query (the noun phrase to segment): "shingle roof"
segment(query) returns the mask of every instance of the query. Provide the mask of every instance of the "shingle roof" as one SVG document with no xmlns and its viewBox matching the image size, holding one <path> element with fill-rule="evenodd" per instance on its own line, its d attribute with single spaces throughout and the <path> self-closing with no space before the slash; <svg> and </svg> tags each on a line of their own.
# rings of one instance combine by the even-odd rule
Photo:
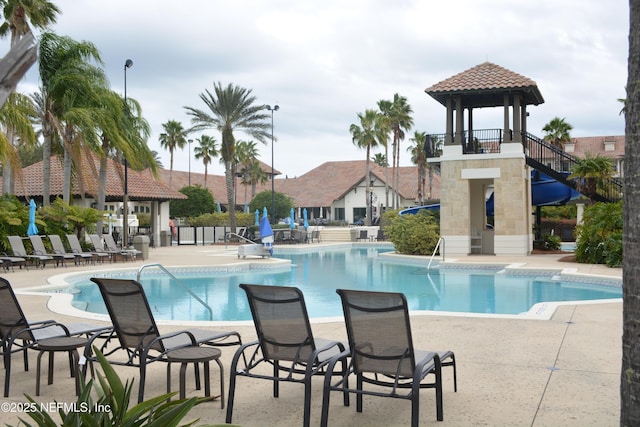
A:
<svg viewBox="0 0 640 427">
<path fill-rule="evenodd" d="M 463 106 L 480 107 L 492 107 L 504 105 L 503 95 L 507 93 L 520 92 L 525 95 L 525 104 L 539 105 L 544 101 L 535 81 L 531 79 L 490 62 L 485 62 L 453 76 L 425 89 L 425 92 L 445 106 L 447 99 L 454 95 L 463 95 Z"/>
<path fill-rule="evenodd" d="M 154 179 L 149 171 L 140 172 L 130 169 L 127 172 L 127 184 L 129 199 L 133 201 L 147 201 L 152 200 L 163 201 L 177 199 L 187 199 L 185 195 L 171 188 L 160 180 Z M 17 177 L 15 188 L 16 195 L 20 197 L 42 197 L 43 163 L 39 162 L 23 169 L 21 175 Z M 73 196 L 87 195 L 96 197 L 98 192 L 98 178 L 99 162 L 97 158 L 93 158 L 83 163 L 84 191 L 81 191 L 77 178 L 72 179 Z M 107 162 L 106 200 L 122 200 L 124 192 L 124 170 L 123 165 L 109 158 Z M 51 161 L 50 184 L 50 192 L 52 196 L 63 194 L 63 164 L 61 158 L 57 156 L 52 156 Z"/>
</svg>

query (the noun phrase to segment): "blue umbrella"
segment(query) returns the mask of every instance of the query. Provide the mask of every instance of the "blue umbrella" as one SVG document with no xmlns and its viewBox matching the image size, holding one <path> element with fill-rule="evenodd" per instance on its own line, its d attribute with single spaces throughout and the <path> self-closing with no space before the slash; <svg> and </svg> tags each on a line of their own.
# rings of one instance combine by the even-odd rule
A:
<svg viewBox="0 0 640 427">
<path fill-rule="evenodd" d="M 35 202 L 32 198 L 30 201 L 29 218 L 29 223 L 27 233 L 27 235 L 37 235 L 39 232 L 35 222 L 36 218 L 36 206 Z"/>
<path fill-rule="evenodd" d="M 307 230 L 309 226 L 308 221 L 308 215 L 307 210 L 305 207 L 303 210 L 303 225 L 305 229 L 306 230 Z"/>
<path fill-rule="evenodd" d="M 264 217 L 268 218 L 268 214 L 267 209 L 266 207 L 263 207 L 263 218 L 266 218 Z"/>
<path fill-rule="evenodd" d="M 218 213 L 222 212 L 221 211 L 221 207 L 219 201 L 217 201 L 216 204 L 216 208 Z"/>
<path fill-rule="evenodd" d="M 249 207 L 247 203 L 245 203 L 244 206 L 244 213 L 249 213 Z"/>
<path fill-rule="evenodd" d="M 273 255 L 273 244 L 274 240 L 273 231 L 271 226 L 269 222 L 268 216 L 266 214 L 266 207 L 265 210 L 265 215 L 261 218 L 259 228 L 262 245 L 269 250 L 270 255 Z"/>
<path fill-rule="evenodd" d="M 258 226 L 259 224 L 260 218 L 259 211 L 260 210 L 256 209 L 255 214 L 255 225 Z"/>
<path fill-rule="evenodd" d="M 291 208 L 290 211 L 290 228 L 293 229 L 295 228 L 294 212 L 294 208 Z"/>
</svg>

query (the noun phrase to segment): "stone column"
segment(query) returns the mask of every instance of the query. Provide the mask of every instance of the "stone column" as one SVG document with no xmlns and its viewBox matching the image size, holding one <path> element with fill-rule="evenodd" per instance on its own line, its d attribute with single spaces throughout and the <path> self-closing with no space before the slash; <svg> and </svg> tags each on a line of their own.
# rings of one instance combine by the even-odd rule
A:
<svg viewBox="0 0 640 427">
<path fill-rule="evenodd" d="M 520 94 L 514 94 L 513 111 L 513 142 L 522 142 L 521 131 L 521 123 L 520 100 Z"/>
<path fill-rule="evenodd" d="M 456 123 L 455 144 L 462 146 L 463 142 L 464 122 L 464 117 L 462 103 L 462 97 L 457 95 L 456 100 L 456 120 L 455 118 Z"/>
<path fill-rule="evenodd" d="M 453 112 L 452 97 L 448 97 L 446 104 L 446 121 L 445 140 L 444 145 L 453 145 Z"/>
<path fill-rule="evenodd" d="M 509 95 L 505 93 L 504 98 L 503 131 L 503 143 L 510 143 L 511 141 L 510 131 L 509 118 Z"/>
</svg>

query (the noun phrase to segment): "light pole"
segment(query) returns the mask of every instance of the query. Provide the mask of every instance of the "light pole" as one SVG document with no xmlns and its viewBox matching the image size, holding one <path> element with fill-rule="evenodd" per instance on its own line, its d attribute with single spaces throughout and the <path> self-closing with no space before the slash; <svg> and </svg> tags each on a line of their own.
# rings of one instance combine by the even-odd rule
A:
<svg viewBox="0 0 640 427">
<path fill-rule="evenodd" d="M 188 181 L 188 185 L 190 188 L 191 184 L 191 144 L 193 141 L 192 139 L 188 139 L 189 148 L 188 153 L 189 151 L 189 163 Z"/>
<path fill-rule="evenodd" d="M 124 158 L 124 185 L 123 208 L 123 230 L 122 247 L 124 248 L 128 246 L 128 176 L 128 164 L 126 156 Z M 132 59 L 126 59 L 124 66 L 124 106 L 125 120 L 128 116 L 127 97 L 127 69 L 132 67 L 133 63 Z"/>
<path fill-rule="evenodd" d="M 274 112 L 279 110 L 279 105 L 274 105 L 273 109 L 269 104 L 264 107 L 269 111 L 271 111 L 271 121 L 272 133 L 271 137 L 272 141 L 271 160 L 271 183 L 272 191 L 271 189 L 272 197 L 272 207 L 271 214 L 272 222 L 274 225 L 276 220 L 275 215 L 275 201 L 274 170 Z"/>
</svg>

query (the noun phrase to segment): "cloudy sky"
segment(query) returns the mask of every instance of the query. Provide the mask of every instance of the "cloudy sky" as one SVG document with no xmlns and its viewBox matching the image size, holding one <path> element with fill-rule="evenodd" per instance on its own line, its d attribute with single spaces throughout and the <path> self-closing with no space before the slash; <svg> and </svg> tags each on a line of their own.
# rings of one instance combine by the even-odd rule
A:
<svg viewBox="0 0 640 427">
<path fill-rule="evenodd" d="M 406 97 L 414 111 L 415 130 L 443 134 L 445 125 L 445 108 L 423 92 L 426 87 L 488 60 L 536 81 L 546 103 L 529 109 L 528 131 L 542 137 L 541 128 L 555 116 L 564 117 L 574 128 L 571 136 L 623 135 L 624 123 L 618 98 L 624 98 L 628 49 L 628 2 L 623 0 L 599 1 L 569 0 L 451 0 L 442 2 L 411 0 L 327 0 L 321 1 L 193 0 L 53 0 L 63 11 L 53 29 L 58 34 L 94 43 L 101 52 L 113 90 L 124 93 L 124 64 L 127 58 L 135 63 L 127 72 L 127 95 L 138 100 L 153 131 L 148 146 L 160 153 L 164 166 L 169 168 L 169 153 L 160 147 L 158 139 L 163 123 L 174 118 L 188 128 L 191 120 L 183 106 L 205 108 L 198 95 L 206 89 L 212 90 L 213 82 L 232 83 L 252 90 L 259 103 L 281 106 L 275 114 L 275 168 L 293 178 L 327 161 L 363 159 L 365 152 L 352 146 L 349 125 L 357 122 L 357 114 L 398 93 Z M 474 128 L 501 128 L 502 111 L 475 111 Z M 189 170 L 188 149 L 175 153 L 174 169 Z M 30 92 L 37 88 L 38 81 L 34 66 L 19 90 Z M 262 162 L 271 163 L 271 143 L 260 146 Z M 199 160 L 191 159 L 191 171 L 205 171 Z M 222 174 L 224 169 L 216 160 L 212 172 Z M 409 164 L 409 155 L 403 152 L 402 164 Z M 204 132 L 221 140 L 217 131 Z"/>
</svg>

